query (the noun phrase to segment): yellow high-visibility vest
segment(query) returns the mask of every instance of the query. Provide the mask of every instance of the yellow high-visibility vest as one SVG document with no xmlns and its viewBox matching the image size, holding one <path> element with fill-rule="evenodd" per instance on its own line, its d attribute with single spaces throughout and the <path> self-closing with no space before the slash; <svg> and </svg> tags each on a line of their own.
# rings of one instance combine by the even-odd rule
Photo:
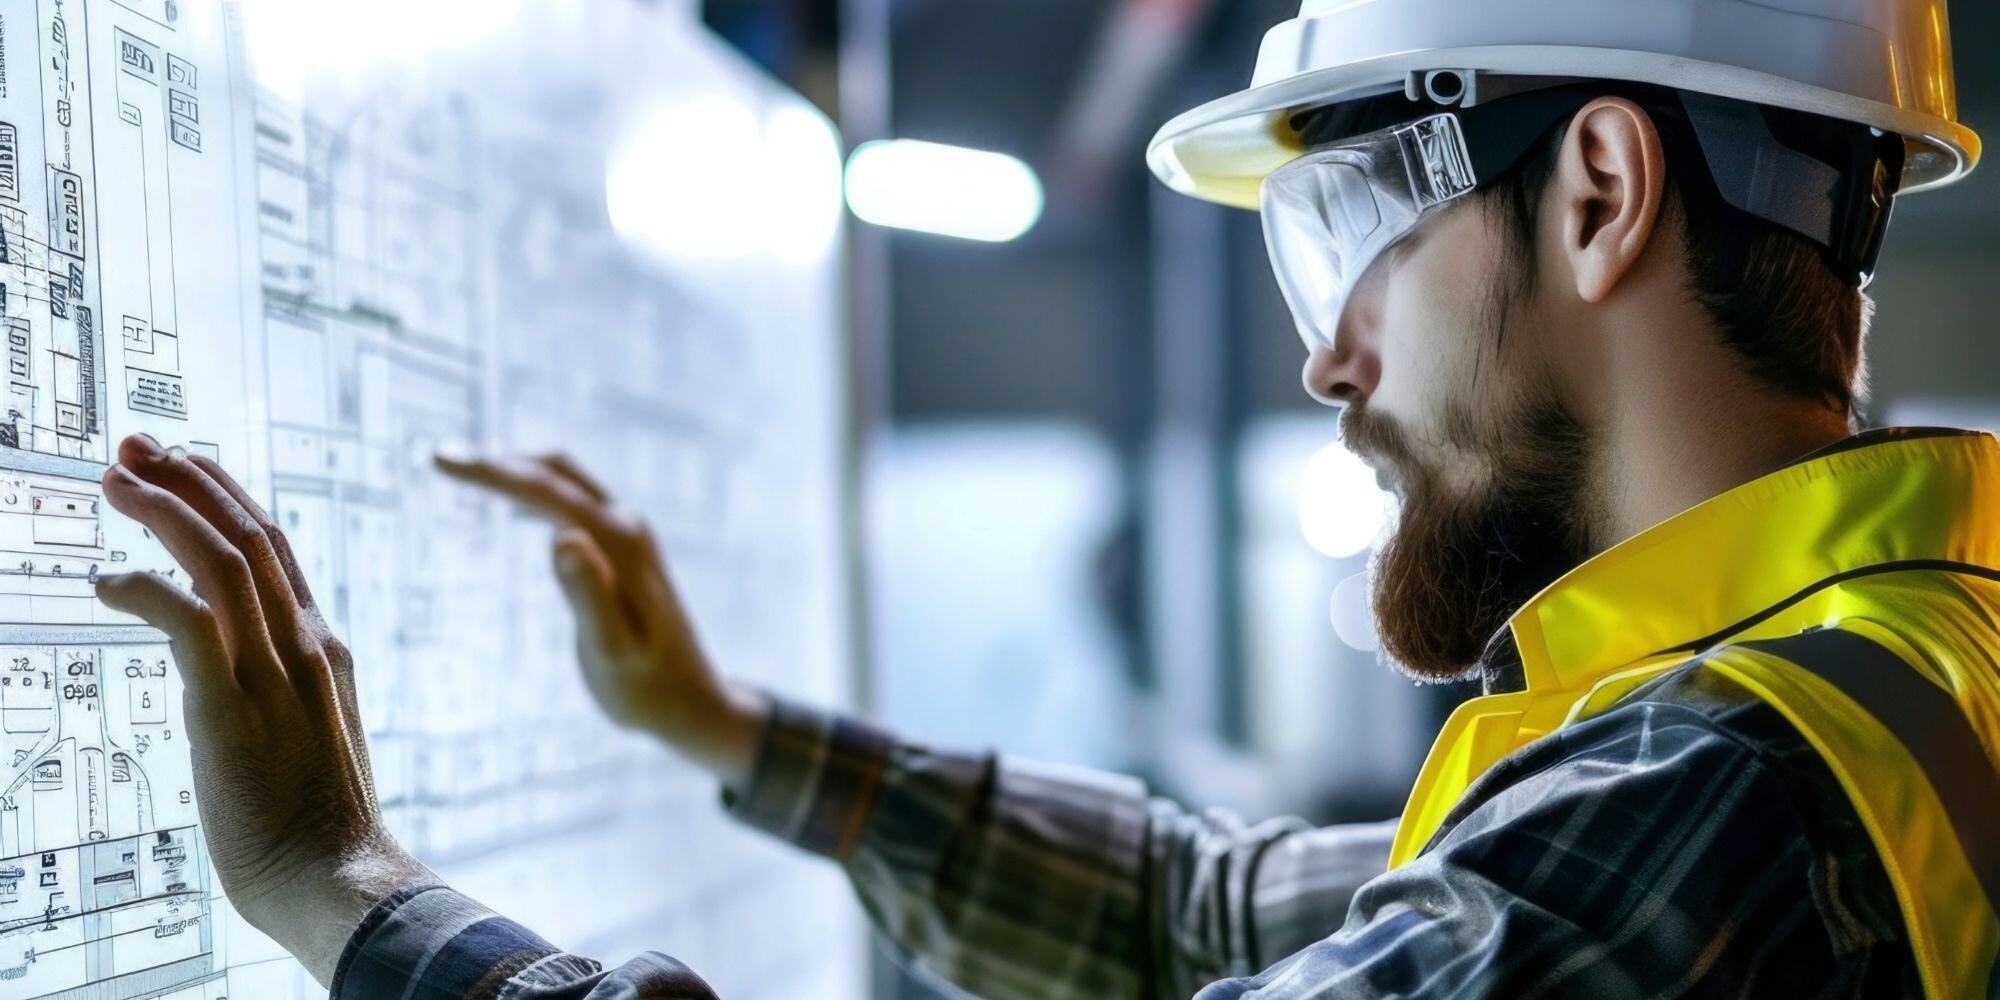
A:
<svg viewBox="0 0 2000 1000">
<path fill-rule="evenodd" d="M 1560 728 L 1603 712 L 1645 681 L 1693 660 L 1732 679 L 1780 712 L 1825 759 L 1868 831 L 1895 891 L 1928 997 L 1986 997 L 2000 946 L 2000 524 L 2000 441 L 1986 433 L 1903 429 L 1856 439 L 1717 496 L 1592 558 L 1531 599 L 1509 622 L 1526 689 L 1471 699 L 1451 715 L 1422 768 L 1392 845 L 1391 868 L 1420 854 L 1471 783 L 1503 757 Z"/>
</svg>

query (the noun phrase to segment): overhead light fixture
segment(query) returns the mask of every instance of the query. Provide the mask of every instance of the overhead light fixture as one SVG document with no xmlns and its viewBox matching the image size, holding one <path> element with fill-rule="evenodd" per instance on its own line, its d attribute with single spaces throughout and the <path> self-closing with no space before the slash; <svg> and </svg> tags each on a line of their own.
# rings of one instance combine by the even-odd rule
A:
<svg viewBox="0 0 2000 1000">
<path fill-rule="evenodd" d="M 1038 222 L 1044 207 L 1044 191 L 1033 169 L 1019 159 L 1005 154 L 914 140 L 890 140 L 864 143 L 848 159 L 845 187 L 848 206 L 859 219 L 876 225 L 987 242 L 1007 242 L 1022 236 Z"/>
</svg>

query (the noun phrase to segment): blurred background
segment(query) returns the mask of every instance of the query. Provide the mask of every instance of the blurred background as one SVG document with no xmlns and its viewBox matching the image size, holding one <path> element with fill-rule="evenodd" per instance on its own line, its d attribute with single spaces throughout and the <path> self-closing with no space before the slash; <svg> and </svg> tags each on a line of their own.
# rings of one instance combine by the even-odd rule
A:
<svg viewBox="0 0 2000 1000">
<path fill-rule="evenodd" d="M 1414 687 L 1375 662 L 1361 575 L 1383 514 L 1371 481 L 1334 442 L 1334 412 L 1313 404 L 1298 383 L 1303 352 L 1268 271 L 1256 217 L 1175 196 L 1151 179 L 1142 162 L 1145 140 L 1172 114 L 1245 85 L 1262 32 L 1298 11 L 1294 0 L 705 0 L 706 25 L 836 119 L 849 151 L 878 139 L 922 140 L 1008 154 L 1039 178 L 1040 210 L 1016 239 L 987 242 L 852 224 L 849 269 L 865 626 L 858 697 L 883 719 L 910 735 L 1138 772 L 1167 794 L 1262 814 L 1287 812 L 1326 822 L 1394 816 L 1437 722 L 1468 690 Z M 1870 422 L 2000 426 L 2000 360 L 1990 319 L 2000 308 L 2000 174 L 1989 166 L 1958 187 L 1899 202 L 1874 292 Z M 1950 9 L 1963 119 L 1990 139 L 2000 125 L 2000 62 L 1983 57 L 2000 33 L 1995 5 L 1961 1 Z M 932 996 L 877 959 L 880 997 Z M 868 218 L 864 168 L 850 159 L 849 207 Z"/>
</svg>

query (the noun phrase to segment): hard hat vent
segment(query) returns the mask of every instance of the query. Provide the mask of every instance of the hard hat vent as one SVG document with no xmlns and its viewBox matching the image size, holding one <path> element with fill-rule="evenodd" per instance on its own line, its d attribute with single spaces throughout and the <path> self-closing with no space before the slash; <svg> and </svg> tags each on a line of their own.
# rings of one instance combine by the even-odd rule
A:
<svg viewBox="0 0 2000 1000">
<path fill-rule="evenodd" d="M 1458 104 L 1471 90 L 1466 71 L 1450 70 L 1433 70 L 1424 75 L 1424 93 L 1430 100 L 1439 104 L 1448 106 Z"/>
</svg>

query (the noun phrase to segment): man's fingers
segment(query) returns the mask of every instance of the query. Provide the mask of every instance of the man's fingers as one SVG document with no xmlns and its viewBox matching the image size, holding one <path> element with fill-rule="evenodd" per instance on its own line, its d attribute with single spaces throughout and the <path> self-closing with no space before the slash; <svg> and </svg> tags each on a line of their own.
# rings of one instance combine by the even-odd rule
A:
<svg viewBox="0 0 2000 1000">
<path fill-rule="evenodd" d="M 568 455 L 561 452 L 554 452 L 540 456 L 540 461 L 549 468 L 572 482 L 601 504 L 611 504 L 611 493 Z"/>
<path fill-rule="evenodd" d="M 120 454 L 130 472 L 154 486 L 170 492 L 201 517 L 237 552 L 249 569 L 268 636 L 293 679 L 316 689 L 326 689 L 330 679 L 313 676 L 325 666 L 316 615 L 307 615 L 294 592 L 276 545 L 277 530 L 259 508 L 254 515 L 230 490 L 189 459 L 183 449 L 165 449 L 147 435 L 131 435 L 121 443 Z"/>
<path fill-rule="evenodd" d="M 203 455 L 188 454 L 187 460 L 232 497 L 249 515 L 270 540 L 293 595 L 301 608 L 307 611 L 316 622 L 323 622 L 305 577 L 283 531 L 255 499 L 215 461 Z"/>
<path fill-rule="evenodd" d="M 186 460 L 237 501 L 267 538 L 298 608 L 300 623 L 310 634 L 319 638 L 318 646 L 324 662 L 331 671 L 334 687 L 347 715 L 358 718 L 358 703 L 353 681 L 352 659 L 345 647 L 335 639 L 311 593 L 309 584 L 284 531 L 256 499 L 216 462 L 206 456 L 190 454 Z"/>
<path fill-rule="evenodd" d="M 436 462 L 441 470 L 457 479 L 491 490 L 535 511 L 589 531 L 603 541 L 616 530 L 606 505 L 582 486 L 538 461 L 521 459 L 481 459 L 465 460 L 439 454 Z"/>
<path fill-rule="evenodd" d="M 197 592 L 218 620 L 230 656 L 237 660 L 257 659 L 274 665 L 255 584 L 245 558 L 214 527 L 177 496 L 134 475 L 120 464 L 108 468 L 102 480 L 107 502 L 151 530 L 175 560 L 187 570 Z"/>
<path fill-rule="evenodd" d="M 441 454 L 436 458 L 439 469 L 459 480 L 494 491 L 533 511 L 567 526 L 587 530 L 618 575 L 629 586 L 650 597 L 655 589 L 647 579 L 657 561 L 650 538 L 640 522 L 617 512 L 576 481 L 533 459 L 462 459 Z"/>
<path fill-rule="evenodd" d="M 234 687 L 235 677 L 215 619 L 197 598 L 181 590 L 154 572 L 119 573 L 100 577 L 96 585 L 97 596 L 107 607 L 135 616 L 167 634 L 173 646 L 173 655 L 186 687 L 202 700 Z"/>
<path fill-rule="evenodd" d="M 629 647 L 637 624 L 620 596 L 610 564 L 589 534 L 579 529 L 570 528 L 559 533 L 554 546 L 554 557 L 557 576 L 565 596 L 571 606 L 580 638 L 608 652 L 615 652 Z"/>
</svg>

